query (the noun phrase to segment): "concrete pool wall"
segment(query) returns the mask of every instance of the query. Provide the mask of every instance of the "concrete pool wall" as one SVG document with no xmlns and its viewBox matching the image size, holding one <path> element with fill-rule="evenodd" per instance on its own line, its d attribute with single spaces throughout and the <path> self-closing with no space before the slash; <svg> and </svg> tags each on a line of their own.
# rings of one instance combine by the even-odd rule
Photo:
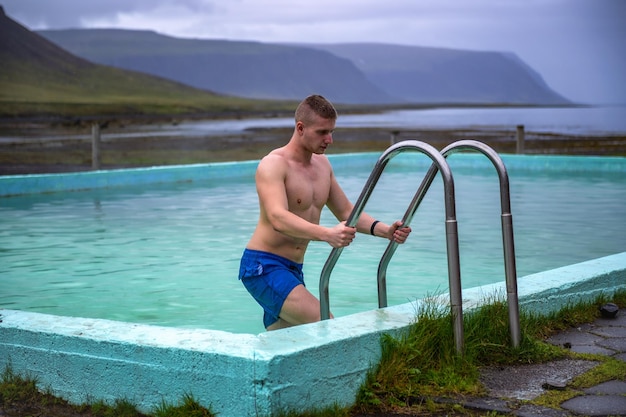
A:
<svg viewBox="0 0 626 417">
<path fill-rule="evenodd" d="M 105 320 L 55 316 L 30 312 L 0 309 L 0 368 L 10 367 L 16 374 L 34 376 L 43 388 L 74 403 L 103 400 L 128 399 L 147 413 L 165 401 L 175 404 L 185 394 L 192 394 L 202 405 L 209 406 L 222 417 L 269 416 L 280 410 L 298 410 L 351 404 L 368 371 L 380 358 L 380 338 L 383 334 L 400 335 L 414 321 L 419 301 L 338 318 L 333 320 L 258 335 L 230 333 L 210 330 L 169 328 Z M 0 177 L 0 197 L 184 181 L 197 181 L 238 176 L 252 178 L 257 161 L 241 163 L 226 163 L 43 175 L 10 176 Z M 626 288 L 626 252 L 519 278 L 520 307 L 539 313 L 548 313 L 569 304 L 592 299 L 599 295 Z M 558 157 L 502 155 L 507 168 L 565 172 L 588 171 L 626 173 L 626 158 Z M 470 309 L 494 294 L 505 294 L 503 283 L 463 290 L 464 309 Z M 335 168 L 373 166 L 379 154 L 362 154 L 359 159 L 349 155 L 330 156 Z M 488 167 L 490 163 L 481 155 L 453 155 L 456 165 Z M 422 159 L 423 167 L 431 164 Z"/>
<path fill-rule="evenodd" d="M 269 416 L 281 410 L 305 410 L 338 404 L 343 406 L 352 404 L 368 370 L 380 360 L 380 337 L 384 334 L 399 335 L 413 322 L 420 301 L 258 335 L 238 334 L 209 330 L 168 328 L 96 319 L 57 316 L 10 310 L 0 310 L 0 367 L 10 367 L 16 374 L 34 376 L 42 387 L 74 403 L 102 400 L 112 403 L 116 399 L 128 399 L 147 413 L 163 402 L 175 403 L 188 394 L 224 417 Z M 519 279 L 520 308 L 545 314 L 570 304 L 593 299 L 601 294 L 610 294 L 619 289 L 626 289 L 626 252 L 527 276 Z M 492 295 L 505 293 L 504 283 L 463 290 L 464 308 L 469 309 Z"/>
</svg>

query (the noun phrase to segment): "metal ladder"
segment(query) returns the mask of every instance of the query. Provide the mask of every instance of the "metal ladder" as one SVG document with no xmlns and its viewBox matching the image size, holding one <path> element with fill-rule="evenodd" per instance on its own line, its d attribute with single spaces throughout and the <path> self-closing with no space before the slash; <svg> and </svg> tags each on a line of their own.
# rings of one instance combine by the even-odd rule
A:
<svg viewBox="0 0 626 417">
<path fill-rule="evenodd" d="M 446 237 L 450 299 L 455 344 L 458 354 L 463 352 L 463 322 L 458 233 L 456 217 L 454 183 L 452 174 L 445 158 L 458 151 L 476 150 L 488 157 L 496 169 L 500 181 L 501 213 L 509 321 L 512 345 L 518 348 L 520 341 L 519 313 L 514 245 L 508 174 L 500 157 L 492 148 L 478 141 L 464 140 L 453 143 L 439 152 L 430 145 L 419 141 L 410 140 L 400 142 L 390 147 L 381 155 L 355 204 L 352 212 L 346 221 L 346 225 L 354 227 L 387 163 L 398 154 L 408 151 L 419 151 L 430 157 L 433 163 L 419 187 L 402 220 L 404 225 L 409 225 L 418 207 L 438 172 L 442 173 L 446 218 Z M 320 307 L 322 320 L 327 320 L 330 316 L 328 284 L 331 272 L 344 248 L 333 248 L 322 270 L 320 281 Z M 394 242 L 390 242 L 381 259 L 378 270 L 378 299 L 380 308 L 387 307 L 386 278 L 387 266 L 398 245 Z"/>
</svg>

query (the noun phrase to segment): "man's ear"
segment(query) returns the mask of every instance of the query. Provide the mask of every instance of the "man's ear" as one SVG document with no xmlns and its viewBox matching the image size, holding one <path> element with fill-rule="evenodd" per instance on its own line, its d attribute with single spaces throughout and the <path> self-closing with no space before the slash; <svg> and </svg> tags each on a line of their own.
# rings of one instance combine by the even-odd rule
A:
<svg viewBox="0 0 626 417">
<path fill-rule="evenodd" d="M 296 124 L 296 129 L 298 133 L 302 134 L 304 130 L 304 124 L 300 121 L 299 120 Z"/>
</svg>

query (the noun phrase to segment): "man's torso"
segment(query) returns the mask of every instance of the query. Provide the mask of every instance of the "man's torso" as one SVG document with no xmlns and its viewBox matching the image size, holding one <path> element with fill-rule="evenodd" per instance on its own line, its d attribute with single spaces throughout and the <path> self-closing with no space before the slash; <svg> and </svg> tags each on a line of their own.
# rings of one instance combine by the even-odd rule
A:
<svg viewBox="0 0 626 417">
<path fill-rule="evenodd" d="M 311 223 L 319 224 L 321 212 L 328 200 L 332 179 L 332 173 L 330 165 L 325 157 L 320 155 L 313 155 L 309 164 L 303 164 L 285 157 L 287 167 L 284 173 L 284 184 L 288 205 L 288 210 L 292 213 Z M 254 234 L 248 246 L 250 248 L 277 254 L 298 263 L 302 263 L 309 240 L 291 237 L 275 230 L 261 207 L 261 216 Z"/>
</svg>

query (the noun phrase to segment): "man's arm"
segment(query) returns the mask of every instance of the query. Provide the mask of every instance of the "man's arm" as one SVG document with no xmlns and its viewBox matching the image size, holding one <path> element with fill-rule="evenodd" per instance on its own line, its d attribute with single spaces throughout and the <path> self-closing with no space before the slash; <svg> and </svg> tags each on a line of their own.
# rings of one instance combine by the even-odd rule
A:
<svg viewBox="0 0 626 417">
<path fill-rule="evenodd" d="M 359 216 L 356 226 L 358 232 L 368 234 L 372 233 L 376 236 L 383 237 L 403 244 L 411 231 L 410 227 L 403 227 L 402 222 L 399 220 L 390 225 L 378 221 L 375 225 L 376 219 L 364 211 Z M 355 206 L 351 203 L 338 183 L 333 173 L 332 178 L 331 189 L 327 206 L 339 221 L 346 221 Z"/>
<path fill-rule="evenodd" d="M 346 228 L 342 223 L 330 229 L 311 222 L 289 211 L 287 193 L 285 186 L 285 179 L 287 174 L 288 166 L 282 157 L 274 155 L 267 155 L 259 164 L 256 174 L 256 183 L 261 209 L 270 224 L 276 231 L 296 239 L 323 241 L 327 242 L 334 247 L 340 247 L 347 246 L 354 238 L 353 228 Z"/>
</svg>

